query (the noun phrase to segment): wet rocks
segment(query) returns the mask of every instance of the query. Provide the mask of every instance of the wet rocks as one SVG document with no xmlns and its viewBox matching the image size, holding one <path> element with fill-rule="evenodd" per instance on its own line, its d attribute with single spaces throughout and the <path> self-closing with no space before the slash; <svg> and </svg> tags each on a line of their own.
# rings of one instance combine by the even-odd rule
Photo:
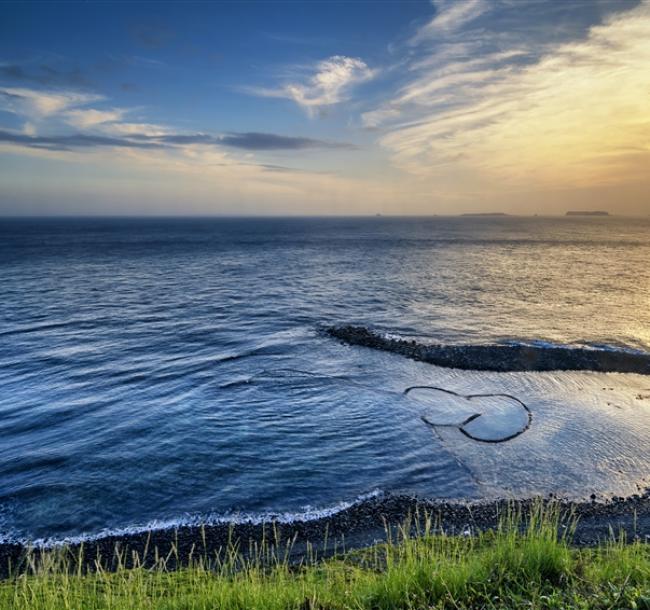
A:
<svg viewBox="0 0 650 610">
<path fill-rule="evenodd" d="M 169 557 L 167 568 L 175 568 L 201 556 L 213 561 L 234 544 L 244 550 L 263 541 L 280 549 L 286 549 L 287 541 L 293 541 L 289 555 L 289 561 L 301 562 L 307 554 L 325 557 L 345 549 L 364 547 L 383 540 L 390 534 L 394 539 L 398 528 L 410 518 L 415 535 L 418 530 L 416 523 L 430 516 L 435 531 L 453 535 L 468 535 L 495 528 L 501 517 L 509 511 L 524 517 L 541 501 L 560 509 L 560 528 L 565 532 L 568 524 L 578 520 L 570 542 L 576 545 L 592 545 L 624 532 L 627 540 L 646 539 L 650 534 L 650 494 L 646 492 L 626 499 L 618 498 L 596 502 L 594 498 L 580 503 L 556 498 L 488 501 L 476 502 L 444 501 L 399 495 L 387 496 L 365 500 L 333 515 L 309 521 L 281 522 L 271 520 L 265 523 L 223 523 L 165 529 L 92 539 L 83 543 L 85 566 L 92 569 L 98 556 L 106 569 L 116 568 L 118 564 L 117 552 L 121 554 L 128 568 L 135 552 L 144 565 L 153 565 L 156 556 Z M 14 574 L 24 563 L 29 547 L 19 544 L 0 544 L 0 576 L 7 577 L 10 569 Z M 79 556 L 80 544 L 72 544 L 68 556 L 74 569 L 74 558 Z"/>
<path fill-rule="evenodd" d="M 330 336 L 351 345 L 355 345 L 397 353 L 406 357 L 443 367 L 460 369 L 504 372 L 527 371 L 582 370 L 600 372 L 634 373 L 650 375 L 650 354 L 612 350 L 605 350 L 563 346 L 539 346 L 515 344 L 471 345 L 434 345 L 421 344 L 411 341 L 386 337 L 365 327 L 348 325 L 329 327 L 325 332 Z"/>
</svg>

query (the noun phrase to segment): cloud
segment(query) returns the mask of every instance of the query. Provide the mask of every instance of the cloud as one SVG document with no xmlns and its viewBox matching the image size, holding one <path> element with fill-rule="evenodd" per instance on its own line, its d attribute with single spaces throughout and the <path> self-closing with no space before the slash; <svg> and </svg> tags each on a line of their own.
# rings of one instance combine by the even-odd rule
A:
<svg viewBox="0 0 650 610">
<path fill-rule="evenodd" d="M 179 148 L 200 145 L 216 149 L 225 147 L 251 151 L 292 151 L 312 149 L 354 149 L 353 144 L 262 132 L 234 132 L 215 135 L 207 133 L 183 133 L 162 125 L 124 121 L 125 116 L 134 111 L 124 108 L 110 108 L 106 109 L 87 107 L 93 102 L 106 100 L 101 96 L 71 91 L 64 92 L 44 91 L 21 88 L 0 88 L 0 108 L 28 118 L 21 133 L 8 130 L 2 132 L 2 142 L 28 148 L 67 151 L 79 148 L 105 148 L 109 147 L 132 148 Z M 78 132 L 52 134 L 53 129 L 60 131 L 66 125 L 74 127 Z"/>
<path fill-rule="evenodd" d="M 121 122 L 103 123 L 97 127 L 102 131 L 113 135 L 157 137 L 172 133 L 173 130 L 169 127 L 157 124 L 147 123 Z"/>
<path fill-rule="evenodd" d="M 15 210 L 15 202 L 20 201 L 22 215 L 28 209 L 34 213 L 51 213 L 56 201 L 56 213 L 87 214 L 245 214 L 349 214 L 352 208 L 357 213 L 375 213 L 382 210 L 385 203 L 398 201 L 401 191 L 377 180 L 351 177 L 334 173 L 253 163 L 212 147 L 197 144 L 180 147 L 156 149 L 124 148 L 117 155 L 109 149 L 81 150 L 65 152 L 31 149 L 27 154 L 46 159 L 68 159 L 72 172 L 62 172 L 56 167 L 52 170 L 60 173 L 54 186 L 48 174 L 26 185 L 20 180 L 14 181 L 5 174 L 4 193 L 12 195 L 10 204 L 5 196 L 0 203 L 0 209 L 5 202 L 5 212 Z M 102 168 L 105 173 L 83 171 L 89 166 Z"/>
<path fill-rule="evenodd" d="M 131 138 L 154 140 L 165 143 L 179 145 L 203 144 L 204 145 L 215 145 L 219 143 L 219 138 L 209 134 L 201 133 L 190 134 L 176 133 L 168 133 L 157 136 L 151 136 L 140 134 L 132 134 Z"/>
<path fill-rule="evenodd" d="M 57 114 L 69 109 L 105 99 L 104 96 L 74 91 L 42 91 L 24 88 L 0 88 L 0 108 L 6 111 L 34 118 L 42 118 Z"/>
<path fill-rule="evenodd" d="M 124 109 L 115 108 L 110 110 L 82 109 L 70 110 L 65 113 L 65 119 L 67 123 L 81 129 L 91 128 L 106 123 L 112 123 L 121 121 L 127 111 Z"/>
<path fill-rule="evenodd" d="M 417 44 L 427 39 L 457 30 L 480 16 L 489 10 L 491 6 L 488 0 L 434 0 L 432 3 L 435 9 L 435 15 L 427 24 L 420 28 L 411 40 L 411 44 Z"/>
<path fill-rule="evenodd" d="M 378 108 L 362 113 L 362 122 L 365 128 L 378 128 L 397 121 L 410 121 L 424 111 L 435 108 L 441 111 L 456 104 L 463 103 L 465 95 L 471 95 L 473 87 L 485 87 L 506 76 L 516 68 L 519 59 L 526 56 L 526 51 L 521 49 L 481 53 L 479 57 L 474 59 L 467 58 L 469 53 L 467 43 L 445 45 L 441 51 L 437 51 L 426 58 L 415 61 L 410 67 L 411 79 L 397 91 L 395 97 Z"/>
<path fill-rule="evenodd" d="M 343 56 L 333 56 L 318 63 L 315 68 L 312 75 L 307 78 L 305 82 L 290 82 L 277 89 L 270 89 L 250 88 L 246 90 L 250 93 L 267 97 L 287 98 L 294 101 L 311 115 L 320 107 L 337 104 L 347 99 L 350 89 L 355 85 L 372 79 L 378 71 L 371 69 L 362 59 Z"/>
<path fill-rule="evenodd" d="M 44 136 L 39 136 L 0 130 L 0 143 L 13 144 L 38 149 L 43 149 L 55 151 L 67 151 L 77 148 L 119 147 L 136 148 L 163 148 L 163 144 L 157 142 L 137 141 L 90 134 L 79 134 Z"/>
<path fill-rule="evenodd" d="M 246 132 L 244 133 L 231 133 L 223 136 L 218 140 L 222 145 L 249 150 L 286 150 L 323 149 L 354 149 L 353 145 L 345 143 L 326 141 L 301 137 L 293 137 L 269 133 Z"/>
<path fill-rule="evenodd" d="M 365 112 L 361 114 L 363 126 L 369 129 L 373 129 L 378 128 L 393 119 L 397 119 L 401 114 L 400 108 L 396 105 L 392 107 L 389 105 L 375 110 Z"/>
<path fill-rule="evenodd" d="M 182 133 L 165 133 L 157 135 L 149 135 L 133 133 L 129 135 L 132 139 L 155 141 L 162 144 L 179 145 L 189 145 L 196 144 L 214 146 L 224 146 L 251 151 L 266 151 L 320 149 L 343 149 L 352 150 L 356 147 L 348 143 L 328 141 L 310 138 L 289 136 L 270 133 L 250 132 L 239 133 L 233 132 L 223 135 L 214 135 L 203 133 L 186 134 Z"/>
<path fill-rule="evenodd" d="M 431 62 L 424 61 L 394 98 L 364 117 L 368 126 L 380 126 L 387 131 L 379 141 L 390 153 L 394 165 L 410 173 L 462 192 L 485 192 L 484 188 L 507 189 L 587 188 L 599 184 L 616 184 L 647 179 L 647 169 L 650 165 L 650 116 L 647 111 L 650 85 L 650 2 L 646 1 L 634 9 L 612 15 L 590 29 L 582 40 L 558 44 L 535 60 L 519 61 L 526 49 L 520 40 L 511 40 L 512 47 L 470 61 L 453 62 L 437 61 L 435 52 Z"/>
<path fill-rule="evenodd" d="M 200 133 L 173 133 L 153 125 L 137 124 L 104 123 L 118 119 L 120 113 L 93 111 L 85 111 L 76 123 L 81 127 L 105 127 L 111 135 L 99 133 L 83 133 L 48 135 L 36 135 L 34 126 L 27 123 L 22 133 L 7 131 L 0 132 L 0 142 L 35 148 L 64 151 L 80 148 L 104 148 L 108 147 L 133 148 L 181 148 L 196 145 L 215 148 L 225 146 L 250 151 L 264 151 L 320 149 L 355 149 L 351 144 L 267 133 L 250 132 L 215 135 Z"/>
</svg>

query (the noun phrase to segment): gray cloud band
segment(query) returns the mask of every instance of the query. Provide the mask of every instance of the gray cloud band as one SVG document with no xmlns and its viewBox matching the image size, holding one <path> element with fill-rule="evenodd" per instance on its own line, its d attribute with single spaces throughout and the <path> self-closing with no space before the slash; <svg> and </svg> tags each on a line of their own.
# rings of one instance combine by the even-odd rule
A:
<svg viewBox="0 0 650 610">
<path fill-rule="evenodd" d="M 354 149 L 354 146 L 346 143 L 331 142 L 314 139 L 253 132 L 241 133 L 232 133 L 222 136 L 214 136 L 207 134 L 169 134 L 153 136 L 142 134 L 130 134 L 128 138 L 121 138 L 91 134 L 79 134 L 44 136 L 34 136 L 6 131 L 0 131 L 0 142 L 16 144 L 36 148 L 43 148 L 53 150 L 68 150 L 76 148 L 101 147 L 126 147 L 150 149 L 159 149 L 182 145 L 200 144 L 204 145 L 225 146 L 249 150 L 294 150 L 317 149 Z"/>
</svg>

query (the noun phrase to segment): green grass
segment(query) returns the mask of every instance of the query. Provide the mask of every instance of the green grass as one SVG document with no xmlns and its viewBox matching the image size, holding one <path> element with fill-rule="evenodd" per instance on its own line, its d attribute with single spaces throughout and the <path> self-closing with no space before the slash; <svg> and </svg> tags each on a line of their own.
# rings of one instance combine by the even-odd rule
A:
<svg viewBox="0 0 650 610">
<path fill-rule="evenodd" d="M 232 548 L 225 559 L 197 558 L 190 567 L 176 571 L 165 570 L 166 558 L 160 558 L 154 568 L 119 569 L 112 573 L 98 568 L 89 572 L 74 571 L 64 550 L 47 555 L 0 585 L 0 607 L 19 610 L 62 609 L 160 610 L 237 609 L 352 609 L 465 608 L 650 609 L 650 547 L 645 543 L 615 540 L 594 549 L 574 549 L 558 533 L 558 512 L 541 506 L 524 520 L 520 515 L 506 515 L 497 530 L 472 537 L 456 537 L 434 534 L 430 519 L 423 519 L 415 536 L 409 523 L 390 542 L 323 561 L 307 559 L 299 566 L 288 564 L 285 552 L 273 551 L 270 545 L 245 557 Z"/>
</svg>

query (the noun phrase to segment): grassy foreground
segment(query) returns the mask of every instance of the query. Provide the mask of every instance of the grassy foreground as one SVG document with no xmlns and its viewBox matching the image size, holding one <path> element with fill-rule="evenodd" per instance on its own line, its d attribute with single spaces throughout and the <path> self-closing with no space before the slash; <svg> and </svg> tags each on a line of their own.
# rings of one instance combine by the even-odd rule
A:
<svg viewBox="0 0 650 610">
<path fill-rule="evenodd" d="M 155 567 L 105 571 L 100 568 L 84 573 L 73 570 L 64 550 L 45 556 L 11 579 L 0 583 L 0 608 L 21 610 L 56 609 L 94 610 L 173 609 L 326 609 L 473 608 L 650 609 L 650 545 L 638 542 L 626 544 L 619 539 L 594 549 L 573 549 L 558 533 L 558 517 L 555 511 L 541 508 L 528 518 L 507 516 L 497 530 L 472 537 L 454 537 L 435 534 L 427 518 L 417 536 L 411 535 L 413 527 L 407 523 L 394 541 L 324 561 L 308 559 L 298 566 L 286 562 L 286 550 L 273 552 L 271 544 L 244 558 L 235 548 L 219 561 L 199 557 L 190 567 L 175 571 L 165 570 L 166 559 L 161 557 Z"/>
</svg>

